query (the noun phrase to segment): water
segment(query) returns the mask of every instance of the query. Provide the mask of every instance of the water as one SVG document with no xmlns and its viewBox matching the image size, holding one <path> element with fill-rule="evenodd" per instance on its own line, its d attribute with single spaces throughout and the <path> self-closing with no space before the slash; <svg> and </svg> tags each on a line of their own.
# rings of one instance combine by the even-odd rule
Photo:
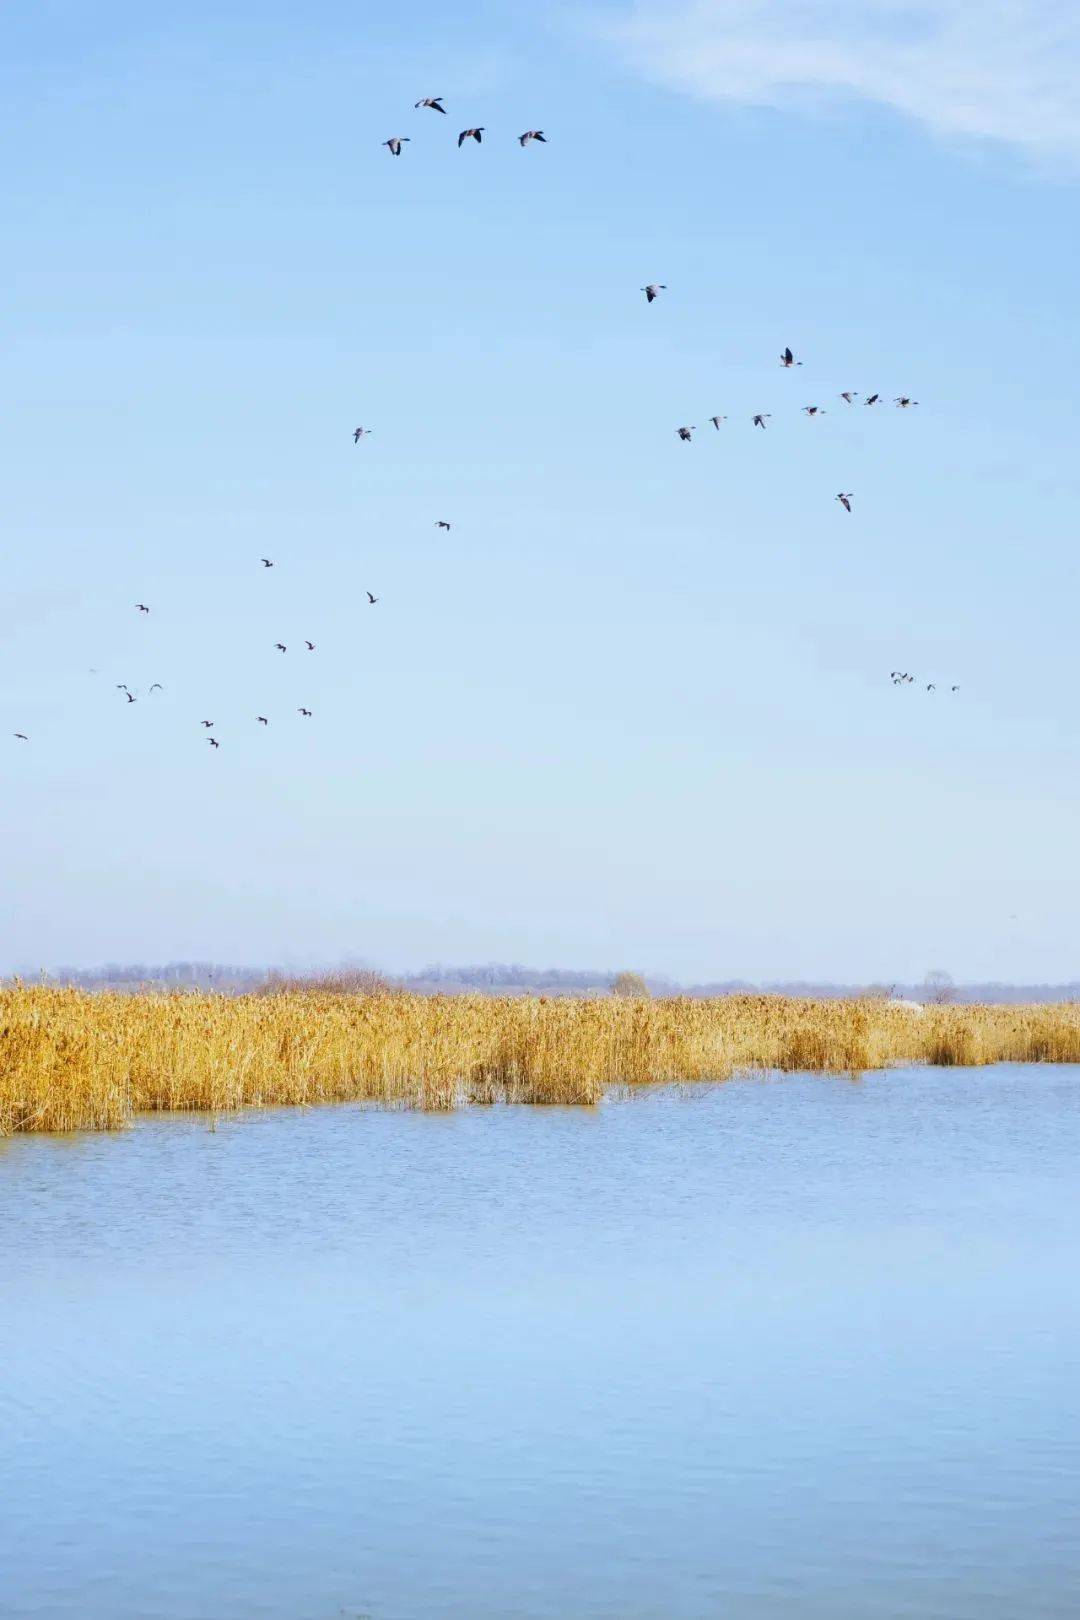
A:
<svg viewBox="0 0 1080 1620">
<path fill-rule="evenodd" d="M 1009 1620 L 1075 1616 L 1079 1583 L 1080 1311 L 1075 1283 L 1080 1223 L 1080 1073 L 1062 1067 L 892 1073 L 859 1082 L 791 1076 L 610 1102 L 596 1111 L 502 1108 L 443 1117 L 338 1109 L 254 1114 L 220 1124 L 179 1116 L 141 1123 L 129 1134 L 0 1143 L 0 1583 L 0 1612 L 10 1620 L 557 1620 L 902 1620 Z"/>
</svg>

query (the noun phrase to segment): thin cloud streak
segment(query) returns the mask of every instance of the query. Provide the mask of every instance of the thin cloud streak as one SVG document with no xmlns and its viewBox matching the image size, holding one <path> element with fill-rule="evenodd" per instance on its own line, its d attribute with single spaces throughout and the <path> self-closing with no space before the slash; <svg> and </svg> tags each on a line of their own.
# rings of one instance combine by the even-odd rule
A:
<svg viewBox="0 0 1080 1620">
<path fill-rule="evenodd" d="M 894 0 L 666 0 L 638 0 L 630 13 L 605 30 L 637 69 L 653 79 L 705 99 L 776 107 L 853 98 L 887 107 L 943 136 L 989 139 L 1009 143 L 1034 155 L 1080 162 L 1080 9 L 1075 0 L 931 0 L 907 5 Z"/>
</svg>

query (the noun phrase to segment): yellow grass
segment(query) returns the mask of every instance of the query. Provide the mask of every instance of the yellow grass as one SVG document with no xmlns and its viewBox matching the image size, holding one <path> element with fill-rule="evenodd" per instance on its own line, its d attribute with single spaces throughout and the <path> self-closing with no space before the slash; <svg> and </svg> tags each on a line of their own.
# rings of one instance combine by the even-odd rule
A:
<svg viewBox="0 0 1080 1620">
<path fill-rule="evenodd" d="M 171 1109 L 229 1111 L 254 1106 L 357 1100 L 429 1110 L 500 1101 L 593 1105 L 610 1085 L 726 1079 L 736 1072 L 757 1068 L 857 1073 L 898 1063 L 983 1064 L 1004 1060 L 1080 1062 L 1080 1006 L 1068 1005 L 935 1007 L 921 1015 L 880 1001 L 817 1001 L 765 996 L 694 1000 L 427 997 L 397 993 L 351 994 L 286 988 L 274 995 L 120 994 L 19 986 L 0 991 L 0 1133 L 120 1128 L 139 1112 Z"/>
</svg>

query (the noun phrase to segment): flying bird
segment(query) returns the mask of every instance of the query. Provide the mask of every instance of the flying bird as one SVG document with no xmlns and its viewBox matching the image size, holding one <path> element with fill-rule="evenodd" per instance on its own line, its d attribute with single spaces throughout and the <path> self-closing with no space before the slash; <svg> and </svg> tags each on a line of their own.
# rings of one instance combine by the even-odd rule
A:
<svg viewBox="0 0 1080 1620">
<path fill-rule="evenodd" d="M 203 727 L 208 729 L 213 727 L 214 723 L 213 721 L 203 719 L 200 723 Z"/>
<path fill-rule="evenodd" d="M 542 130 L 530 130 L 519 136 L 519 143 L 523 148 L 534 140 L 546 144 L 546 138 Z"/>
<path fill-rule="evenodd" d="M 156 690 L 163 690 L 163 687 L 161 683 L 153 683 L 149 689 L 150 693 Z"/>
<path fill-rule="evenodd" d="M 686 442 L 690 442 L 692 433 L 696 429 L 693 427 L 682 426 L 677 429 L 677 435 L 680 440 Z"/>
<path fill-rule="evenodd" d="M 375 605 L 378 600 L 369 590 L 366 593 L 369 605 Z"/>
<path fill-rule="evenodd" d="M 422 98 L 414 105 L 415 109 L 426 108 L 445 114 L 446 110 L 441 104 L 443 97 L 441 96 Z"/>
<path fill-rule="evenodd" d="M 658 296 L 659 292 L 666 289 L 666 284 L 649 284 L 639 290 L 644 291 L 648 303 L 653 302 Z"/>
<path fill-rule="evenodd" d="M 412 138 L 406 137 L 393 137 L 381 143 L 389 149 L 392 155 L 396 157 L 401 155 L 402 148 L 403 144 Z"/>
<path fill-rule="evenodd" d="M 141 603 L 137 603 L 136 606 L 141 613 L 147 614 L 151 611 L 148 606 Z"/>
<path fill-rule="evenodd" d="M 264 725 L 268 725 L 268 718 L 260 715 L 256 717 L 258 722 Z"/>
<path fill-rule="evenodd" d="M 312 713 L 308 708 L 300 707 L 297 712 L 302 716 L 311 717 Z"/>
<path fill-rule="evenodd" d="M 272 560 L 265 558 L 260 558 L 263 567 L 268 569 L 273 567 L 274 565 Z"/>
<path fill-rule="evenodd" d="M 305 640 L 305 646 L 307 650 L 311 651 L 315 651 L 315 644 L 309 640 Z"/>
<path fill-rule="evenodd" d="M 905 409 L 918 405 L 919 402 L 907 396 L 898 396 L 893 402 L 898 408 Z"/>
<path fill-rule="evenodd" d="M 358 443 L 365 436 L 369 435 L 374 430 L 360 426 L 355 429 L 353 434 L 354 444 Z"/>
<path fill-rule="evenodd" d="M 451 522 L 444 520 L 437 520 L 435 524 L 437 528 L 449 532 L 451 529 Z"/>
<path fill-rule="evenodd" d="M 482 144 L 482 134 L 484 131 L 484 126 L 466 128 L 459 134 L 457 144 L 460 149 L 465 140 L 471 137 L 478 144 Z"/>
<path fill-rule="evenodd" d="M 126 700 L 129 704 L 133 703 L 137 701 L 136 697 L 131 692 L 127 692 L 126 696 Z"/>
<path fill-rule="evenodd" d="M 221 746 L 216 738 L 211 737 L 207 739 L 210 745 L 216 749 Z"/>
<path fill-rule="evenodd" d="M 853 404 L 856 397 L 858 397 L 857 391 L 843 391 L 838 395 L 843 401 L 849 405 Z"/>
<path fill-rule="evenodd" d="M 727 420 L 726 416 L 720 415 L 714 415 L 709 418 L 709 420 L 716 430 L 719 430 L 721 423 Z"/>
<path fill-rule="evenodd" d="M 125 683 L 117 683 L 116 689 L 123 690 L 125 691 L 129 690 Z"/>
<path fill-rule="evenodd" d="M 772 413 L 756 413 L 752 419 L 753 425 L 764 430 L 766 426 L 766 422 Z"/>
<path fill-rule="evenodd" d="M 279 642 L 280 643 L 275 643 L 275 649 L 284 654 L 287 650 L 286 645 Z"/>
<path fill-rule="evenodd" d="M 802 408 L 804 413 L 811 417 L 821 414 L 826 414 L 822 408 L 815 406 L 807 406 Z"/>
<path fill-rule="evenodd" d="M 934 683 L 928 683 L 926 689 L 928 692 L 932 692 L 936 690 L 936 687 Z"/>
<path fill-rule="evenodd" d="M 851 502 L 853 498 L 853 492 L 841 492 L 836 495 L 836 498 L 848 513 L 852 512 Z"/>
<path fill-rule="evenodd" d="M 780 363 L 786 370 L 796 365 L 802 365 L 802 361 L 796 361 L 793 353 L 790 347 L 786 347 L 780 357 Z"/>
<path fill-rule="evenodd" d="M 13 734 L 16 739 L 23 740 L 29 740 L 27 735 L 20 732 L 17 732 Z"/>
<path fill-rule="evenodd" d="M 880 393 L 875 393 L 865 399 L 864 404 L 868 406 L 872 406 L 879 402 L 880 398 Z"/>
<path fill-rule="evenodd" d="M 953 693 L 957 692 L 961 689 L 959 685 L 953 685 L 950 689 Z"/>
</svg>

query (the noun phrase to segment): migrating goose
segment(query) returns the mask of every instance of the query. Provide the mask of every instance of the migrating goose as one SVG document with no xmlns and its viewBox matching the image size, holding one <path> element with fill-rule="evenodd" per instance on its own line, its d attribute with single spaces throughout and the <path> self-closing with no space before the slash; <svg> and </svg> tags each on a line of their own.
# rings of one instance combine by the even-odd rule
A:
<svg viewBox="0 0 1080 1620">
<path fill-rule="evenodd" d="M 406 137 L 393 137 L 381 143 L 389 149 L 392 155 L 396 157 L 401 155 L 402 148 L 403 144 L 412 138 Z"/>
<path fill-rule="evenodd" d="M 790 368 L 796 365 L 802 365 L 802 361 L 796 361 L 793 352 L 789 345 L 782 353 L 780 357 L 780 363 L 786 369 Z"/>
<path fill-rule="evenodd" d="M 213 721 L 203 719 L 200 723 L 203 727 L 209 729 L 213 727 L 214 723 Z"/>
<path fill-rule="evenodd" d="M 519 143 L 523 148 L 534 140 L 546 144 L 546 138 L 542 130 L 530 130 L 519 136 Z"/>
<path fill-rule="evenodd" d="M 444 520 L 437 520 L 435 526 L 439 529 L 449 532 L 451 529 L 451 522 Z"/>
<path fill-rule="evenodd" d="M 843 391 L 838 395 L 843 401 L 849 405 L 853 404 L 856 397 L 858 397 L 857 391 Z"/>
<path fill-rule="evenodd" d="M 305 646 L 307 650 L 311 651 L 315 651 L 315 644 L 309 640 L 305 640 Z"/>
<path fill-rule="evenodd" d="M 690 442 L 692 433 L 696 429 L 693 427 L 682 426 L 677 429 L 677 435 L 680 440 L 686 442 Z"/>
<path fill-rule="evenodd" d="M 865 399 L 864 404 L 868 406 L 872 406 L 879 402 L 880 398 L 880 393 L 875 393 Z"/>
<path fill-rule="evenodd" d="M 666 289 L 666 284 L 649 284 L 639 290 L 644 292 L 648 303 L 653 302 L 658 296 L 659 292 Z"/>
<path fill-rule="evenodd" d="M 722 415 L 714 415 L 709 418 L 709 420 L 716 430 L 719 430 L 721 423 L 727 420 L 727 417 Z"/>
<path fill-rule="evenodd" d="M 216 738 L 211 737 L 207 739 L 210 745 L 216 749 L 219 748 L 220 744 Z"/>
<path fill-rule="evenodd" d="M 27 735 L 20 732 L 17 732 L 13 734 L 16 739 L 23 740 L 29 740 Z"/>
<path fill-rule="evenodd" d="M 125 683 L 117 683 L 116 689 L 127 691 L 130 690 Z"/>
<path fill-rule="evenodd" d="M 136 606 L 141 613 L 147 614 L 151 611 L 148 606 L 142 603 L 137 603 Z"/>
<path fill-rule="evenodd" d="M 268 725 L 268 718 L 260 715 L 256 717 L 258 722 L 264 725 Z"/>
<path fill-rule="evenodd" d="M 274 565 L 273 561 L 264 557 L 260 559 L 263 566 L 268 569 L 273 567 Z"/>
<path fill-rule="evenodd" d="M 905 409 L 918 405 L 918 402 L 907 396 L 899 396 L 893 402 L 898 408 Z"/>
<path fill-rule="evenodd" d="M 482 144 L 482 134 L 484 131 L 484 126 L 466 128 L 459 134 L 457 144 L 459 149 L 467 138 L 471 138 L 475 140 L 477 144 Z"/>
<path fill-rule="evenodd" d="M 136 696 L 129 691 L 126 694 L 126 700 L 129 704 L 137 702 Z"/>
<path fill-rule="evenodd" d="M 303 707 L 298 708 L 298 713 L 302 716 L 311 717 L 312 711 Z"/>
<path fill-rule="evenodd" d="M 369 605 L 375 605 L 379 599 L 373 595 L 369 590 L 366 593 Z"/>
<path fill-rule="evenodd" d="M 771 415 L 771 413 L 756 413 L 752 419 L 753 425 L 762 429 L 766 428 L 766 421 Z"/>
<path fill-rule="evenodd" d="M 354 444 L 358 443 L 365 436 L 371 434 L 373 430 L 360 426 L 355 429 L 353 434 Z"/>
<path fill-rule="evenodd" d="M 446 110 L 441 104 L 443 97 L 441 96 L 422 98 L 414 105 L 415 109 L 426 108 L 445 114 Z"/>
<path fill-rule="evenodd" d="M 843 492 L 836 495 L 837 500 L 849 514 L 852 511 L 851 502 L 853 498 L 853 492 Z"/>
<path fill-rule="evenodd" d="M 802 407 L 804 413 L 811 417 L 821 414 L 826 414 L 822 408 L 815 406 Z"/>
<path fill-rule="evenodd" d="M 287 650 L 286 645 L 279 642 L 275 644 L 275 649 L 284 654 Z"/>
</svg>

